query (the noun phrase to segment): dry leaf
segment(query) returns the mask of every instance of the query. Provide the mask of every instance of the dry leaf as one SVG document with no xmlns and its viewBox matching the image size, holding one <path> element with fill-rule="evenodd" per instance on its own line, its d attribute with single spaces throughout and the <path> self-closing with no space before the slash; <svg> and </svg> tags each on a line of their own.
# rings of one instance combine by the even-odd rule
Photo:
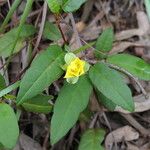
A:
<svg viewBox="0 0 150 150">
<path fill-rule="evenodd" d="M 139 138 L 139 133 L 132 128 L 133 127 L 128 126 L 124 126 L 124 127 L 119 128 L 113 131 L 107 135 L 105 142 L 105 148 L 109 150 L 115 142 L 117 143 L 123 141 L 121 140 L 127 141 L 131 141 Z"/>
<path fill-rule="evenodd" d="M 150 26 L 148 18 L 144 11 L 138 11 L 137 14 L 137 19 L 139 28 L 132 29 L 123 31 L 120 32 L 115 35 L 115 39 L 118 41 L 119 40 L 124 40 L 130 38 L 134 36 L 142 36 L 148 33 L 149 33 Z"/>
<path fill-rule="evenodd" d="M 114 44 L 113 49 L 108 53 L 111 54 L 115 54 L 121 52 L 122 52 L 128 48 L 128 47 L 135 46 L 143 46 L 141 43 L 137 42 L 118 42 Z"/>
<path fill-rule="evenodd" d="M 127 150 L 140 150 L 138 147 L 133 144 L 132 144 L 128 142 L 127 143 Z"/>
<path fill-rule="evenodd" d="M 18 144 L 16 146 L 13 150 L 20 150 L 22 149 L 27 150 L 42 150 L 42 148 L 39 143 L 34 140 L 28 136 L 22 133 L 19 138 Z"/>
</svg>

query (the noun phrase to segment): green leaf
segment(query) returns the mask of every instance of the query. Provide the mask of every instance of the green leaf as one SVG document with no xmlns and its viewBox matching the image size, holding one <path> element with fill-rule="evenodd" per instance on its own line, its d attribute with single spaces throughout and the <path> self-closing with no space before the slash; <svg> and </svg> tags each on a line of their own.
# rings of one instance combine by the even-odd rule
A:
<svg viewBox="0 0 150 150">
<path fill-rule="evenodd" d="M 30 25 L 26 24 L 22 26 L 22 29 L 20 34 L 20 38 L 27 38 L 35 34 L 36 32 L 36 28 L 32 25 Z M 16 32 L 18 29 L 19 28 L 15 28 L 15 29 L 12 30 L 14 31 L 11 30 L 10 32 L 14 32 L 13 34 L 16 34 Z"/>
<path fill-rule="evenodd" d="M 13 36 L 11 35 L 7 36 L 4 36 L 3 39 L 0 39 L 0 43 L 2 43 L 0 46 L 0 56 L 7 57 L 9 57 L 11 55 L 11 51 L 14 43 L 15 41 Z M 20 51 L 22 47 L 23 49 L 24 45 L 25 47 L 24 40 L 20 38 L 19 40 L 18 40 L 13 53 L 14 54 Z"/>
<path fill-rule="evenodd" d="M 59 141 L 62 137 L 66 135 L 69 130 L 71 129 L 78 119 L 79 116 L 82 111 L 87 107 L 92 88 L 91 83 L 90 85 L 89 79 L 85 76 L 81 76 L 76 84 L 72 84 L 66 83 L 61 90 L 54 106 L 54 113 L 52 117 L 51 124 L 51 143 L 54 144 Z"/>
<path fill-rule="evenodd" d="M 84 111 L 80 114 L 79 119 L 80 122 L 89 123 L 90 123 L 91 119 L 92 115 L 93 117 L 93 112 L 90 110 L 91 109 L 87 107 Z"/>
<path fill-rule="evenodd" d="M 107 62 L 117 65 L 117 66 L 121 67 L 140 79 L 149 81 L 150 79 L 150 64 L 147 63 L 143 60 L 137 57 L 127 54 L 116 54 L 118 55 L 109 56 L 107 60 Z"/>
<path fill-rule="evenodd" d="M 6 94 L 4 97 L 5 99 L 10 100 L 15 100 L 16 98 L 16 96 L 10 94 Z"/>
<path fill-rule="evenodd" d="M 4 96 L 15 89 L 19 87 L 20 83 L 20 81 L 18 81 L 13 84 L 7 87 L 0 91 L 0 97 Z"/>
<path fill-rule="evenodd" d="M 150 0 L 146 0 L 144 1 L 145 3 L 147 14 L 150 20 Z"/>
<path fill-rule="evenodd" d="M 66 3 L 65 1 L 62 7 L 65 12 L 72 12 L 78 10 L 82 4 L 86 2 L 88 0 L 66 0 Z"/>
<path fill-rule="evenodd" d="M 32 63 L 31 66 L 25 74 L 22 80 L 21 79 L 20 89 L 17 98 L 17 103 L 20 104 L 21 104 L 27 100 L 39 94 L 47 87 L 55 81 L 60 78 L 63 73 L 63 71 L 60 67 L 64 65 L 64 53 L 60 47 L 56 45 L 51 45 L 47 50 L 42 53 L 39 54 Z"/>
<path fill-rule="evenodd" d="M 104 148 L 100 145 L 104 139 L 105 131 L 101 129 L 90 129 L 86 131 L 83 135 L 80 142 L 78 150 L 104 150 Z"/>
<path fill-rule="evenodd" d="M 0 90 L 4 89 L 6 86 L 5 80 L 3 76 L 0 74 Z"/>
<path fill-rule="evenodd" d="M 14 112 L 11 107 L 7 104 L 3 103 L 0 103 L 0 142 L 3 147 L 7 149 L 13 149 L 13 148 L 16 144 L 19 134 L 19 129 L 16 116 Z"/>
<path fill-rule="evenodd" d="M 114 103 L 129 111 L 133 111 L 134 109 L 134 105 L 130 89 L 128 87 L 123 81 L 122 78 L 118 72 L 109 68 L 109 67 L 102 63 L 98 63 L 91 67 L 91 68 L 89 72 L 89 75 L 92 82 L 97 89 L 98 90 L 106 97 L 112 101 Z"/>
<path fill-rule="evenodd" d="M 111 50 L 112 48 L 112 46 L 114 38 L 114 34 L 112 28 L 106 28 L 108 29 L 104 30 L 97 40 L 96 45 L 96 49 L 100 51 L 107 52 Z"/>
<path fill-rule="evenodd" d="M 60 13 L 62 9 L 61 10 L 62 0 L 46 0 L 50 9 L 53 13 L 59 14 Z"/>
<path fill-rule="evenodd" d="M 95 50 L 94 53 L 94 55 L 97 59 L 102 60 L 107 58 L 108 54 L 101 52 L 97 50 Z"/>
<path fill-rule="evenodd" d="M 104 105 L 107 109 L 113 111 L 116 107 L 117 105 L 110 100 L 112 99 L 109 99 L 100 92 L 97 90 L 96 91 L 97 97 L 100 103 Z"/>
<path fill-rule="evenodd" d="M 42 95 L 38 95 L 34 97 L 29 100 L 28 100 L 24 103 L 22 105 L 26 111 L 38 113 L 43 113 L 47 114 L 51 112 L 52 110 L 52 106 L 48 101 L 52 99 L 54 97 L 50 96 L 49 96 L 41 94 Z"/>
<path fill-rule="evenodd" d="M 14 45 L 17 34 L 17 29 L 19 28 L 15 28 L 5 34 L 0 38 L 0 56 L 2 56 L 6 57 L 10 56 L 13 45 Z M 25 38 L 27 38 L 32 35 L 36 32 L 35 28 L 31 25 L 24 25 L 21 32 L 20 37 L 20 38 L 17 42 L 14 52 L 15 53 L 17 53 L 20 49 L 24 47 L 24 42 Z"/>
<path fill-rule="evenodd" d="M 44 38 L 54 41 L 56 41 L 60 39 L 61 38 L 61 34 L 57 26 L 52 23 L 47 21 L 45 24 L 44 30 L 43 33 Z"/>
</svg>

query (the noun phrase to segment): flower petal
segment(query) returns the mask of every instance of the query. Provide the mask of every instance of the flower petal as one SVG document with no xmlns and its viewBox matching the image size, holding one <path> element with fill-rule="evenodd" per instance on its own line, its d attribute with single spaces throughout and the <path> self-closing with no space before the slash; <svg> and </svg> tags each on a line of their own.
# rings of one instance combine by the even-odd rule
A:
<svg viewBox="0 0 150 150">
<path fill-rule="evenodd" d="M 65 58 L 64 58 L 66 63 L 69 65 L 70 65 L 70 64 L 73 60 L 77 58 L 75 54 L 71 53 L 67 53 L 65 56 Z"/>
<path fill-rule="evenodd" d="M 79 77 L 71 77 L 73 78 L 68 78 L 66 79 L 68 83 L 74 84 L 78 81 Z"/>
</svg>

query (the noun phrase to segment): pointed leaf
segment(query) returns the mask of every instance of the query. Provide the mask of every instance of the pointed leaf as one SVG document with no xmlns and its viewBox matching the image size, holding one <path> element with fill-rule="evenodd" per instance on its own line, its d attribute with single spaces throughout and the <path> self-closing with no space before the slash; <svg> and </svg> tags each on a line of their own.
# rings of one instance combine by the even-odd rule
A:
<svg viewBox="0 0 150 150">
<path fill-rule="evenodd" d="M 8 104 L 0 103 L 0 145 L 7 149 L 13 149 L 13 148 L 16 144 L 19 134 L 19 129 L 16 116 L 14 112 L 10 106 Z"/>
<path fill-rule="evenodd" d="M 83 135 L 80 142 L 78 150 L 104 150 L 104 149 L 101 145 L 102 142 L 104 138 L 105 132 L 104 130 L 100 129 L 90 129 L 86 131 Z"/>
<path fill-rule="evenodd" d="M 116 65 L 123 68 L 129 72 L 133 75 L 139 78 L 140 79 L 149 81 L 150 79 L 150 64 L 147 63 L 143 60 L 137 57 L 127 54 L 116 54 L 118 55 L 109 56 L 107 60 L 108 62 Z"/>
<path fill-rule="evenodd" d="M 26 111 L 38 113 L 43 113 L 47 114 L 51 112 L 52 110 L 52 106 L 49 102 L 49 100 L 50 100 L 54 97 L 50 96 L 49 96 L 41 94 L 42 95 L 38 95 L 34 97 L 29 100 L 28 100 L 24 103 L 22 105 Z"/>
<path fill-rule="evenodd" d="M 92 88 L 91 83 L 90 85 L 89 79 L 85 76 L 81 76 L 83 77 L 80 77 L 78 82 L 76 84 L 72 84 L 66 83 L 61 90 L 54 106 L 54 113 L 52 117 L 51 124 L 51 143 L 54 144 L 59 141 L 62 137 L 66 135 L 69 130 L 71 129 L 78 119 L 79 116 L 81 112 L 85 109 L 88 104 L 89 99 Z"/>
<path fill-rule="evenodd" d="M 43 33 L 44 38 L 54 41 L 56 41 L 60 39 L 61 38 L 61 34 L 57 26 L 52 23 L 47 21 L 45 24 L 44 30 Z"/>
<path fill-rule="evenodd" d="M 0 91 L 0 97 L 5 96 L 5 95 L 19 87 L 20 83 L 20 81 L 18 81 L 13 84 L 5 88 Z"/>
<path fill-rule="evenodd" d="M 88 0 L 64 0 L 66 1 L 63 5 L 62 7 L 65 12 L 72 12 L 78 10 L 82 4 L 86 2 Z"/>
<path fill-rule="evenodd" d="M 98 63 L 91 67 L 89 74 L 91 80 L 94 85 L 103 95 L 109 99 L 114 103 L 117 105 L 121 106 L 121 107 L 130 111 L 133 111 L 134 109 L 134 105 L 130 89 L 128 87 L 123 81 L 122 78 L 119 73 L 116 73 L 118 72 L 109 68 L 109 67 L 102 63 Z"/>
<path fill-rule="evenodd" d="M 56 80 L 60 78 L 63 73 L 63 71 L 60 67 L 64 65 L 64 54 L 62 50 L 59 46 L 55 45 L 52 45 L 45 51 L 37 56 L 24 76 L 20 84 L 20 89 L 17 98 L 17 102 L 18 104 L 22 104 L 25 101 L 41 93 L 42 91 Z"/>
<path fill-rule="evenodd" d="M 100 102 L 102 104 L 109 110 L 113 111 L 115 109 L 117 105 L 114 103 L 113 103 L 111 99 L 109 99 L 100 92 L 97 90 L 96 91 L 96 92 L 98 99 Z"/>
<path fill-rule="evenodd" d="M 15 42 L 16 38 L 15 38 L 17 35 L 17 29 L 19 28 L 15 28 L 5 34 L 0 38 L 0 56 L 2 56 L 6 57 L 10 56 L 12 48 Z M 27 38 L 35 33 L 35 31 L 36 31 L 34 27 L 30 25 L 24 25 L 21 32 L 20 37 L 20 38 L 17 42 L 14 52 L 15 53 L 19 51 L 20 49 L 24 47 L 24 39 Z"/>
<path fill-rule="evenodd" d="M 20 35 L 21 38 L 27 38 L 35 34 L 36 32 L 36 28 L 32 25 L 30 25 L 26 24 L 22 26 L 22 29 Z M 18 27 L 14 29 L 12 30 L 14 31 L 11 30 L 10 32 L 14 32 L 15 36 L 16 34 L 17 29 L 18 31 Z"/>
<path fill-rule="evenodd" d="M 50 9 L 52 12 L 57 14 L 61 12 L 61 10 L 62 0 L 46 0 Z"/>
<path fill-rule="evenodd" d="M 150 0 L 144 0 L 146 8 L 147 15 L 148 15 L 150 21 Z"/>
<path fill-rule="evenodd" d="M 112 46 L 114 38 L 114 34 L 112 28 L 107 28 L 107 29 L 103 31 L 101 35 L 99 37 L 96 43 L 96 49 L 100 51 L 107 52 L 111 50 L 112 48 Z"/>
</svg>

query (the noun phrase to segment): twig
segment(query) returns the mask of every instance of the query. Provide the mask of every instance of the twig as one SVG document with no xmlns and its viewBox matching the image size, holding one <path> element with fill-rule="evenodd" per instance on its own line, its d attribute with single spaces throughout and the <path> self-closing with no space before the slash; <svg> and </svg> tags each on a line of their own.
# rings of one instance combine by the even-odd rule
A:
<svg viewBox="0 0 150 150">
<path fill-rule="evenodd" d="M 8 0 L 7 1 L 9 9 L 11 8 L 10 3 L 10 1 Z"/>
<path fill-rule="evenodd" d="M 32 17 L 42 12 L 43 8 L 41 8 L 39 9 L 34 11 L 29 14 L 28 18 L 31 17 Z"/>
<path fill-rule="evenodd" d="M 69 13 L 69 15 L 72 25 L 74 33 L 76 36 L 77 42 L 79 47 L 83 46 L 82 45 L 78 32 L 76 28 L 76 26 L 74 18 L 72 13 Z"/>
<path fill-rule="evenodd" d="M 129 114 L 124 114 L 120 113 L 121 115 L 122 116 L 134 127 L 143 135 L 145 136 L 150 135 L 150 134 L 149 130 L 144 128 L 141 124 L 134 119 L 134 117 L 133 117 Z"/>
<path fill-rule="evenodd" d="M 137 78 L 132 75 L 132 74 L 120 67 L 116 66 L 117 65 L 107 63 L 108 65 L 109 66 L 114 69 L 115 69 L 124 73 L 133 79 L 139 87 L 141 91 L 142 92 L 146 99 L 148 99 L 148 94 L 147 93 L 140 83 Z"/>
<path fill-rule="evenodd" d="M 48 130 L 46 135 L 44 139 L 43 146 L 42 145 L 43 150 L 46 150 L 47 149 L 47 145 L 49 137 L 49 130 Z"/>
<path fill-rule="evenodd" d="M 20 4 L 21 0 L 15 0 L 8 13 L 6 17 L 5 18 L 5 19 L 0 28 L 0 32 L 4 32 L 4 29 L 5 27 L 9 21 L 14 12 L 18 6 Z"/>
<path fill-rule="evenodd" d="M 84 22 L 88 21 L 89 16 L 91 11 L 92 11 L 93 5 L 95 1 L 96 0 L 89 0 L 85 3 L 83 13 L 81 19 L 83 22 Z"/>
<path fill-rule="evenodd" d="M 68 146 L 69 147 L 71 147 L 72 143 L 74 139 L 74 136 L 77 131 L 79 127 L 80 126 L 76 126 L 76 124 L 71 130 L 71 132 L 68 139 L 69 139 Z"/>
<path fill-rule="evenodd" d="M 25 9 L 21 17 L 20 23 L 18 28 L 17 31 L 14 43 L 12 47 L 10 52 L 10 56 L 7 61 L 6 64 L 6 69 L 4 70 L 6 70 L 12 58 L 12 55 L 14 51 L 18 40 L 21 32 L 22 30 L 22 28 L 27 18 L 30 11 L 31 11 L 32 5 L 34 1 L 35 0 L 28 0 L 26 5 L 25 8 Z"/>
<path fill-rule="evenodd" d="M 62 37 L 64 41 L 64 44 L 67 44 L 68 42 L 66 39 L 64 34 L 60 25 L 60 16 L 56 14 L 55 13 L 54 17 L 55 15 L 56 23 L 61 33 Z"/>
<path fill-rule="evenodd" d="M 108 120 L 105 112 L 103 112 L 102 115 L 110 131 L 112 131 L 111 125 L 110 124 Z"/>
<path fill-rule="evenodd" d="M 37 53 L 37 49 L 40 43 L 42 36 L 42 34 L 43 32 L 46 19 L 47 9 L 47 3 L 45 0 L 44 4 L 43 9 L 42 19 L 40 29 L 39 31 L 37 40 L 33 51 L 33 55 L 35 55 Z"/>
<path fill-rule="evenodd" d="M 94 116 L 89 126 L 89 128 L 93 128 L 96 122 L 99 115 L 99 112 L 97 112 Z"/>
</svg>

